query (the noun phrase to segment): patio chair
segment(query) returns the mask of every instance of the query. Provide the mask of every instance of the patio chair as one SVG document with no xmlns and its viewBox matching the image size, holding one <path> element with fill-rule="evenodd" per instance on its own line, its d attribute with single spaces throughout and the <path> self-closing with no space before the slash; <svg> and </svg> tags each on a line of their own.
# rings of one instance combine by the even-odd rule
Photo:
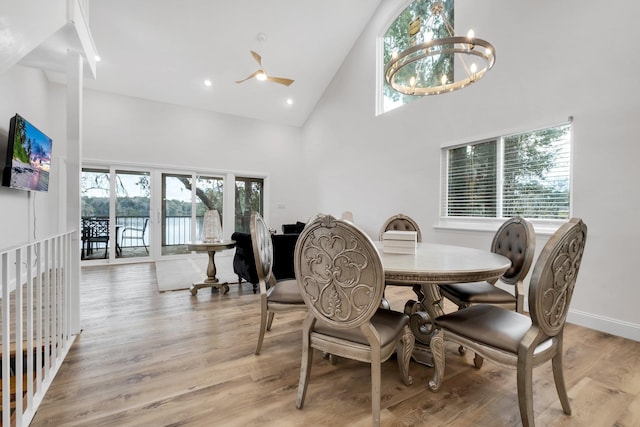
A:
<svg viewBox="0 0 640 427">
<path fill-rule="evenodd" d="M 122 231 L 121 242 L 122 242 L 121 246 L 124 247 L 124 240 L 133 241 L 141 241 L 148 255 L 149 251 L 145 240 L 146 231 L 148 226 L 149 218 L 144 218 L 143 227 L 124 227 Z"/>
</svg>

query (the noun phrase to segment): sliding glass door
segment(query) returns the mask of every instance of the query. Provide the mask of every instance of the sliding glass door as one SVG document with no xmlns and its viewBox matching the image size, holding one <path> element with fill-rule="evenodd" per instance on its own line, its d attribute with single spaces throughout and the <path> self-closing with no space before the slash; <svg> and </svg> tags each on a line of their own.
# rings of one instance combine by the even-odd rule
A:
<svg viewBox="0 0 640 427">
<path fill-rule="evenodd" d="M 116 243 L 116 256 L 124 258 L 143 257 L 149 256 L 149 249 L 151 242 L 151 236 L 149 224 L 150 220 L 151 187 L 150 172 L 142 172 L 116 170 L 116 198 L 115 213 L 116 225 L 115 229 Z"/>
<path fill-rule="evenodd" d="M 132 258 L 149 257 L 152 237 L 150 224 L 151 200 L 151 180 L 149 171 L 118 170 L 114 168 L 82 168 L 81 181 L 81 260 L 106 260 L 116 258 Z"/>
<path fill-rule="evenodd" d="M 109 169 L 96 169 L 83 168 L 81 178 L 81 222 L 80 226 L 81 234 L 81 260 L 100 259 L 107 259 L 109 255 L 108 248 L 110 237 L 109 233 L 111 181 Z"/>
<path fill-rule="evenodd" d="M 86 167 L 82 168 L 81 194 L 82 222 L 81 226 L 82 242 L 82 259 L 105 262 L 132 260 L 141 261 L 147 259 L 154 260 L 164 256 L 185 255 L 192 253 L 187 249 L 187 242 L 201 240 L 201 232 L 205 211 L 218 210 L 224 237 L 228 239 L 234 231 L 249 232 L 249 222 L 252 211 L 257 211 L 264 215 L 264 177 L 238 176 L 231 173 L 224 174 L 169 171 L 151 168 L 146 170 L 129 165 Z"/>
<path fill-rule="evenodd" d="M 264 181 L 262 178 L 242 177 L 235 177 L 235 231 L 249 233 L 250 229 L 249 224 L 252 211 L 258 212 L 263 216 L 264 194 Z"/>
<path fill-rule="evenodd" d="M 204 212 L 210 209 L 217 209 L 222 218 L 223 209 L 224 181 L 223 177 L 162 173 L 162 242 L 161 255 L 168 255 L 188 253 L 186 242 L 199 239 L 203 220 Z"/>
</svg>

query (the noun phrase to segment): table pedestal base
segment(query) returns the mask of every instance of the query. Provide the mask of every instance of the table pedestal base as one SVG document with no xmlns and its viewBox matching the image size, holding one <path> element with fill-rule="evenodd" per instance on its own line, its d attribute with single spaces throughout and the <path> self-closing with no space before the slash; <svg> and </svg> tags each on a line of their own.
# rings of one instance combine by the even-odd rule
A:
<svg viewBox="0 0 640 427">
<path fill-rule="evenodd" d="M 228 282 L 220 282 L 216 276 L 217 270 L 215 264 L 215 250 L 208 250 L 208 255 L 209 257 L 207 269 L 207 277 L 201 282 L 197 282 L 192 284 L 190 288 L 190 292 L 194 297 L 197 293 L 198 289 L 205 287 L 212 287 L 212 292 L 216 289 L 221 289 L 225 295 L 229 290 Z"/>
<path fill-rule="evenodd" d="M 429 345 L 425 345 L 421 343 L 416 341 L 414 347 L 412 354 L 412 358 L 418 363 L 425 365 L 429 367 L 434 367 L 434 361 L 431 349 Z"/>
<path fill-rule="evenodd" d="M 216 289 L 221 289 L 224 294 L 228 293 L 229 289 L 228 282 L 219 282 L 217 278 L 213 281 L 207 278 L 201 282 L 197 282 L 193 283 L 190 287 L 190 291 L 193 296 L 197 295 L 198 289 L 206 287 L 212 287 L 212 292 Z"/>
<path fill-rule="evenodd" d="M 412 357 L 417 362 L 432 367 L 439 364 L 439 360 L 434 360 L 445 356 L 437 350 L 435 351 L 430 346 L 435 329 L 431 319 L 443 314 L 440 295 L 438 286 L 434 284 L 424 284 L 422 285 L 414 285 L 413 289 L 419 301 L 410 300 L 405 303 L 404 313 L 410 316 L 409 326 L 415 337 L 415 343 Z"/>
</svg>

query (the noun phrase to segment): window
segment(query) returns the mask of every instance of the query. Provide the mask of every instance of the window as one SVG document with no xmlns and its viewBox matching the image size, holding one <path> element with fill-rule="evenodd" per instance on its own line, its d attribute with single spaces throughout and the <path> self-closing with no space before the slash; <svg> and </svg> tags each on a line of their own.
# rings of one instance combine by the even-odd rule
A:
<svg viewBox="0 0 640 427">
<path fill-rule="evenodd" d="M 568 219 L 570 212 L 570 169 L 571 123 L 565 123 L 556 126 L 474 142 L 466 145 L 444 148 L 442 152 L 444 175 L 442 181 L 443 188 L 442 217 L 453 217 L 508 218 L 517 215 L 533 219 Z"/>
<path fill-rule="evenodd" d="M 401 52 L 410 47 L 428 40 L 445 37 L 449 35 L 442 19 L 434 18 L 432 25 L 426 26 L 428 19 L 432 14 L 431 9 L 434 3 L 442 3 L 444 9 L 443 14 L 453 26 L 454 22 L 454 0 L 414 0 L 398 15 L 388 28 L 383 37 L 382 65 L 378 71 L 381 75 L 382 88 L 379 92 L 382 96 L 381 109 L 382 113 L 387 112 L 410 102 L 420 97 L 403 94 L 394 90 L 385 80 L 385 68 L 394 54 Z M 442 75 L 446 75 L 453 80 L 454 62 L 453 54 L 444 54 L 442 55 L 434 55 L 429 62 L 420 61 L 416 62 L 416 66 L 407 66 L 401 73 L 407 73 L 407 77 L 414 76 L 417 80 L 426 82 L 433 81 L 439 82 Z"/>
</svg>

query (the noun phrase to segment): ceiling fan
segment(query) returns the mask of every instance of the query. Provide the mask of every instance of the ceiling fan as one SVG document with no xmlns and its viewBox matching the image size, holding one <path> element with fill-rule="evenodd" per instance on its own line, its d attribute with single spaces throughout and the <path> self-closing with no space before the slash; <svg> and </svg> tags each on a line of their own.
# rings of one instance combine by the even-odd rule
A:
<svg viewBox="0 0 640 427">
<path fill-rule="evenodd" d="M 290 86 L 294 81 L 293 79 L 278 77 L 269 76 L 263 69 L 262 60 L 261 56 L 257 52 L 250 50 L 251 54 L 258 64 L 259 64 L 260 68 L 249 76 L 242 80 L 236 81 L 236 83 L 241 83 L 253 78 L 255 78 L 260 81 L 268 81 L 281 84 L 286 86 Z M 257 38 L 261 43 L 267 38 L 263 33 L 259 33 Z"/>
</svg>

